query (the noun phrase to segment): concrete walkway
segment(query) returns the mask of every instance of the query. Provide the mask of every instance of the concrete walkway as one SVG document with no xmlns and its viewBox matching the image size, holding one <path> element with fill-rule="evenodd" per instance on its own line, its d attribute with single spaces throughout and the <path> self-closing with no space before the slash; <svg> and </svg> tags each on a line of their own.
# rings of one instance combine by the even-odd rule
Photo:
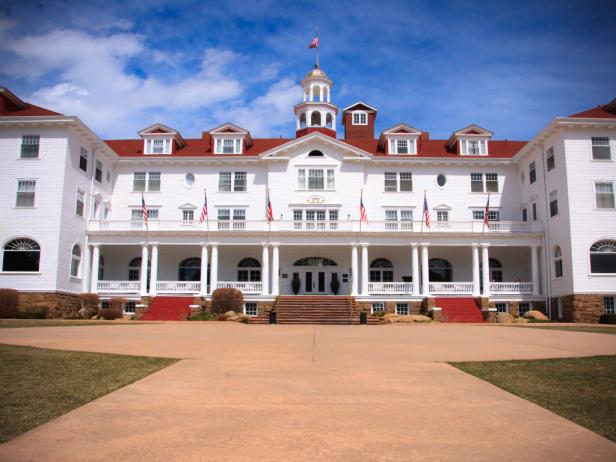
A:
<svg viewBox="0 0 616 462">
<path fill-rule="evenodd" d="M 86 460 L 211 461 L 309 460 L 313 461 L 476 460 L 483 461 L 616 460 L 616 445 L 594 433 L 460 371 L 440 361 L 559 357 L 616 354 L 616 335 L 596 334 L 488 326 L 437 325 L 345 326 L 250 326 L 224 323 L 174 323 L 153 325 L 8 329 L 0 330 L 0 342 L 54 348 L 190 358 L 91 403 L 0 446 L 0 460 L 82 461 Z"/>
</svg>

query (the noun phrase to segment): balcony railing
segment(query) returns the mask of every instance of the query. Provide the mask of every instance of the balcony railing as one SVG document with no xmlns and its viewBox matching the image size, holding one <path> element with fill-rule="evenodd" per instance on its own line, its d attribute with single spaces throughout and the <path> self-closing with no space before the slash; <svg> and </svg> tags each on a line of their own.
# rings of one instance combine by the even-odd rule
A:
<svg viewBox="0 0 616 462">
<path fill-rule="evenodd" d="M 533 286 L 532 282 L 490 282 L 490 292 L 495 295 L 504 294 L 533 294 Z"/>
<path fill-rule="evenodd" d="M 262 290 L 262 283 L 253 281 L 218 281 L 217 286 L 219 288 L 235 288 L 239 290 L 244 294 L 260 294 Z"/>
<path fill-rule="evenodd" d="M 200 281 L 158 281 L 156 285 L 156 290 L 158 294 L 198 294 L 200 291 Z"/>
<path fill-rule="evenodd" d="M 269 224 L 263 220 L 211 220 L 202 224 L 197 221 L 177 220 L 150 220 L 147 229 L 151 231 L 240 232 L 263 232 L 267 231 L 280 232 L 343 232 L 424 233 L 534 233 L 543 231 L 542 223 L 536 222 L 523 222 L 501 221 L 490 222 L 489 227 L 484 226 L 482 221 L 444 222 L 434 222 L 430 228 L 423 225 L 421 221 L 372 221 L 365 223 L 354 220 L 285 220 L 275 221 Z M 146 226 L 141 220 L 90 220 L 88 227 L 89 232 L 129 232 L 133 231 L 146 232 Z"/>
<path fill-rule="evenodd" d="M 371 294 L 412 294 L 412 283 L 402 282 L 370 282 L 368 285 L 368 292 Z"/>
<path fill-rule="evenodd" d="M 467 294 L 473 294 L 473 282 L 429 282 L 429 290 L 431 294 L 446 294 L 450 295 Z"/>
<path fill-rule="evenodd" d="M 139 293 L 140 289 L 140 281 L 127 281 L 107 280 L 103 280 L 98 282 L 97 289 L 99 293 L 107 293 L 112 294 L 116 293 L 121 294 L 128 294 Z"/>
</svg>

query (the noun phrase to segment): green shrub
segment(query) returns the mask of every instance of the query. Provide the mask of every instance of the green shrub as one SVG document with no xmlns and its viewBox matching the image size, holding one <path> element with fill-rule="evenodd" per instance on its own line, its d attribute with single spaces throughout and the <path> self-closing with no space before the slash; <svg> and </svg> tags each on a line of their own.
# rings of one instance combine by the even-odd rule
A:
<svg viewBox="0 0 616 462">
<path fill-rule="evenodd" d="M 292 290 L 296 296 L 298 294 L 301 286 L 301 282 L 298 274 L 294 274 L 293 278 L 291 282 Z"/>
<path fill-rule="evenodd" d="M 222 314 L 228 311 L 242 312 L 243 306 L 243 295 L 240 290 L 233 288 L 218 288 L 212 294 L 212 312 L 218 314 Z"/>
<path fill-rule="evenodd" d="M 48 310 L 46 306 L 41 308 L 27 308 L 23 310 L 20 310 L 17 317 L 21 319 L 47 319 Z"/>
<path fill-rule="evenodd" d="M 542 320 L 531 318 L 529 318 L 528 321 L 530 323 L 551 323 L 554 321 L 547 319 L 549 320 Z"/>
<path fill-rule="evenodd" d="M 206 321 L 215 320 L 217 317 L 217 315 L 213 313 L 205 312 L 201 312 L 193 315 L 189 318 L 189 320 L 194 321 Z"/>
<path fill-rule="evenodd" d="M 616 314 L 604 314 L 600 316 L 599 321 L 600 324 L 616 324 Z"/>
<path fill-rule="evenodd" d="M 0 289 L 0 318 L 14 318 L 18 317 L 19 313 L 18 309 L 19 297 L 19 291 L 12 289 Z"/>
<path fill-rule="evenodd" d="M 385 310 L 381 311 L 378 311 L 373 314 L 375 316 L 379 317 L 383 317 L 387 314 Z"/>
<path fill-rule="evenodd" d="M 111 307 L 109 308 L 103 308 L 99 310 L 99 316 L 106 320 L 112 320 L 122 318 L 123 314 L 123 308 Z"/>
</svg>

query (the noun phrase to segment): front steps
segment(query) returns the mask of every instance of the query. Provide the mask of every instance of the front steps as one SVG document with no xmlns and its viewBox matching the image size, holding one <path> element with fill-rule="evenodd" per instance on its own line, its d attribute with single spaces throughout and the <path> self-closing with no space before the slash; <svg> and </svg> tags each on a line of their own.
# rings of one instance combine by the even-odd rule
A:
<svg viewBox="0 0 616 462">
<path fill-rule="evenodd" d="M 193 297 L 161 296 L 155 296 L 151 302 L 146 311 L 140 319 L 141 320 L 159 320 L 180 321 L 188 319 L 191 313 L 190 305 L 193 303 Z"/>
<path fill-rule="evenodd" d="M 450 323 L 481 323 L 485 322 L 481 311 L 476 302 L 475 298 L 465 297 L 440 297 L 435 299 L 435 306 L 442 308 L 441 315 L 442 315 L 441 322 Z"/>
<path fill-rule="evenodd" d="M 360 324 L 360 319 L 359 314 L 355 308 L 355 302 L 352 297 L 342 296 L 279 296 L 277 303 L 277 323 L 282 324 L 331 324 L 335 325 L 354 324 Z M 368 324 L 378 324 L 378 318 L 368 315 Z"/>
</svg>

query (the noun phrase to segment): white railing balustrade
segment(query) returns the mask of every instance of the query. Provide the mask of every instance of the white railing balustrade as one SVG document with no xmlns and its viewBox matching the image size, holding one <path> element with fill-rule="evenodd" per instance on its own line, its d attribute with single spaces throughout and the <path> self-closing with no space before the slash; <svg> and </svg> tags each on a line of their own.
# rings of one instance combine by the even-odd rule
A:
<svg viewBox="0 0 616 462">
<path fill-rule="evenodd" d="M 234 288 L 239 290 L 245 294 L 260 294 L 262 289 L 262 283 L 254 281 L 218 281 L 217 286 L 219 288 Z"/>
<path fill-rule="evenodd" d="M 490 292 L 493 294 L 533 294 L 533 286 L 532 282 L 490 282 Z"/>
<path fill-rule="evenodd" d="M 158 281 L 156 285 L 156 290 L 158 294 L 198 294 L 200 290 L 200 281 Z"/>
<path fill-rule="evenodd" d="M 98 281 L 97 289 L 99 293 L 110 293 L 126 294 L 139 293 L 140 289 L 140 281 L 127 281 L 107 280 Z"/>
<path fill-rule="evenodd" d="M 404 282 L 370 282 L 368 286 L 368 290 L 370 294 L 412 294 L 412 283 Z"/>
<path fill-rule="evenodd" d="M 451 295 L 464 294 L 473 294 L 473 282 L 429 282 L 429 290 L 431 294 L 447 294 Z"/>
</svg>

